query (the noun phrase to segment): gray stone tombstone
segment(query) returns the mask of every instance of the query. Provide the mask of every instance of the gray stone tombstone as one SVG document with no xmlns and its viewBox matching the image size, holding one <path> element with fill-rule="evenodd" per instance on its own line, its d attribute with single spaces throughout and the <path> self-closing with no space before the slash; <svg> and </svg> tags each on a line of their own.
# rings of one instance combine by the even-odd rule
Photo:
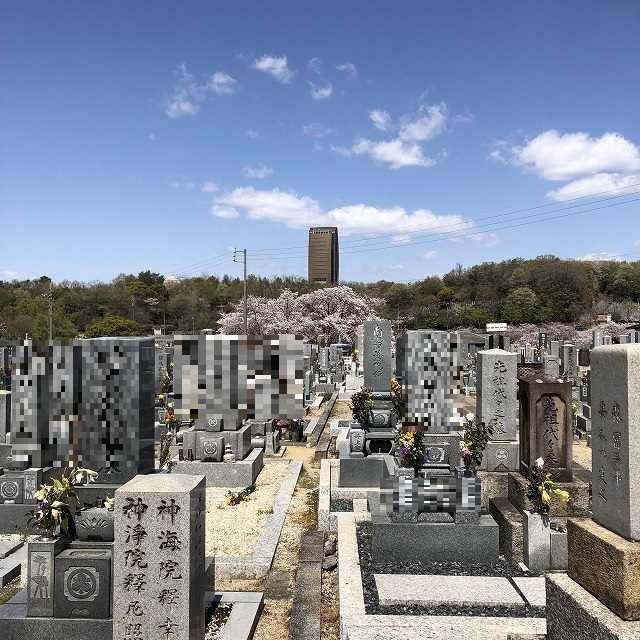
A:
<svg viewBox="0 0 640 640">
<path fill-rule="evenodd" d="M 494 419 L 494 431 L 492 439 L 501 441 L 516 440 L 517 428 L 516 410 L 517 400 L 517 355 L 497 348 L 479 352 L 477 359 L 477 379 L 476 414 L 483 422 L 487 423 Z"/>
<path fill-rule="evenodd" d="M 6 442 L 6 436 L 11 430 L 11 391 L 0 390 L 0 442 Z"/>
<path fill-rule="evenodd" d="M 545 349 L 545 351 L 548 347 L 548 336 L 547 332 L 540 331 L 539 334 L 539 349 L 541 350 Z"/>
<path fill-rule="evenodd" d="M 531 344 L 527 342 L 524 346 L 524 353 L 525 361 L 527 362 L 531 362 L 533 361 L 534 353 L 533 348 Z"/>
<path fill-rule="evenodd" d="M 631 541 L 640 541 L 640 401 L 640 344 L 628 344 L 597 347 L 591 352 L 592 434 L 592 451 L 593 519 L 602 526 Z"/>
<path fill-rule="evenodd" d="M 510 352 L 511 350 L 511 341 L 510 337 L 506 336 L 503 336 L 503 350 Z"/>
<path fill-rule="evenodd" d="M 609 345 L 613 344 L 612 336 L 603 336 L 603 345 Z"/>
<path fill-rule="evenodd" d="M 560 366 L 559 357 L 552 355 L 543 355 L 542 361 L 543 363 L 543 372 L 545 375 L 557 378 L 560 376 Z"/>
<path fill-rule="evenodd" d="M 549 341 L 549 354 L 554 356 L 558 358 L 560 357 L 560 341 L 556 340 L 553 340 Z"/>
<path fill-rule="evenodd" d="M 115 523 L 113 599 L 113 640 L 128 638 L 183 640 L 204 640 L 204 598 L 205 588 L 204 565 L 206 483 L 205 477 L 182 474 L 160 475 L 156 474 L 136 477 L 115 491 Z"/>
<path fill-rule="evenodd" d="M 535 379 L 519 380 L 520 434 L 520 472 L 527 477 L 531 466 L 540 456 L 544 459 L 546 468 L 550 470 L 557 482 L 571 482 L 573 478 L 572 472 L 573 450 L 572 405 L 572 386 L 570 381 L 555 381 Z"/>
<path fill-rule="evenodd" d="M 327 346 L 320 349 L 320 365 L 321 371 L 326 372 L 329 368 L 329 364 L 330 350 Z"/>
<path fill-rule="evenodd" d="M 364 385 L 374 391 L 389 391 L 391 378 L 391 322 L 386 320 L 364 322 L 364 343 L 363 347 L 364 355 Z"/>
<path fill-rule="evenodd" d="M 312 344 L 310 343 L 304 343 L 303 346 L 303 356 L 306 357 L 311 358 L 312 354 Z"/>
<path fill-rule="evenodd" d="M 621 334 L 619 337 L 619 344 L 627 344 L 631 343 L 631 339 L 629 334 Z"/>
<path fill-rule="evenodd" d="M 603 335 L 601 331 L 594 330 L 592 334 L 592 337 L 593 347 L 601 346 L 604 344 L 603 339 Z"/>
<path fill-rule="evenodd" d="M 578 371 L 578 365 L 577 350 L 574 344 L 564 344 L 562 348 L 562 363 L 563 373 L 571 379 L 577 377 Z"/>
</svg>

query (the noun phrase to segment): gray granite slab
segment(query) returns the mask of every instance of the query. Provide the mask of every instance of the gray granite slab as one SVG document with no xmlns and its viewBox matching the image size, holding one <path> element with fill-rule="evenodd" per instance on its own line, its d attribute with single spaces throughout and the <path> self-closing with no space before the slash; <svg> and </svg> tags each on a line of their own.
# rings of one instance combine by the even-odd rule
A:
<svg viewBox="0 0 640 640">
<path fill-rule="evenodd" d="M 524 608 L 524 601 L 507 578 L 495 577 L 428 575 L 374 574 L 380 605 L 408 605 L 435 606 L 456 603 L 462 606 L 504 606 L 518 608 Z"/>
<path fill-rule="evenodd" d="M 531 606 L 538 607 L 544 607 L 546 604 L 545 577 L 514 577 L 513 581 L 517 587 L 522 593 L 526 600 Z"/>
</svg>

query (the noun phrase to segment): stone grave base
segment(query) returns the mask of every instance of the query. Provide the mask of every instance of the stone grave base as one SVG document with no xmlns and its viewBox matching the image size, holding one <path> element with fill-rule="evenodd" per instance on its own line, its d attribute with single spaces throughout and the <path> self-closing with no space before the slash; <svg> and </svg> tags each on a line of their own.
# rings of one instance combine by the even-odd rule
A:
<svg viewBox="0 0 640 640">
<path fill-rule="evenodd" d="M 338 532 L 340 636 L 342 640 L 363 640 L 401 638 L 427 639 L 444 638 L 515 638 L 544 640 L 547 627 L 545 618 L 405 615 L 370 615 L 366 613 L 356 531 L 356 520 L 360 519 L 356 513 L 336 513 L 336 528 Z M 526 578 L 516 584 L 525 598 L 532 606 L 544 606 L 542 599 L 544 591 L 533 582 L 533 589 L 524 587 L 524 580 L 536 582 L 537 578 Z M 400 590 L 405 576 L 398 575 L 396 585 Z M 452 601 L 458 600 L 462 594 L 449 592 Z M 406 599 L 408 593 L 406 587 L 402 597 Z M 467 529 L 466 525 L 451 525 Z M 393 578 L 389 577 L 391 587 L 394 583 Z M 409 580 L 416 580 L 415 576 L 410 576 Z M 573 636 L 565 636 L 565 640 Z"/>
<path fill-rule="evenodd" d="M 409 562 L 413 561 L 428 562 L 492 562 L 498 560 L 499 550 L 499 526 L 490 515 L 481 515 L 479 524 L 431 523 L 391 523 L 386 515 L 372 516 L 372 560 L 378 562 Z"/>
<path fill-rule="evenodd" d="M 27 591 L 23 589 L 0 609 L 0 637 L 15 640 L 33 640 L 37 638 L 73 638 L 73 640 L 113 640 L 113 619 L 75 618 L 27 617 Z M 237 640 L 248 640 L 253 637 L 264 603 L 264 594 L 260 592 L 205 592 L 205 608 L 214 603 L 232 603 L 231 613 L 222 631 L 222 638 Z"/>
<path fill-rule="evenodd" d="M 382 454 L 369 456 L 362 458 L 341 458 L 339 461 L 339 486 L 344 488 L 349 487 L 379 487 L 383 479 L 393 476 L 394 461 L 391 456 Z"/>
<path fill-rule="evenodd" d="M 546 575 L 546 594 L 547 640 L 614 640 L 640 640 L 640 622 L 628 622 L 623 620 L 610 610 L 595 597 L 564 573 L 555 573 Z"/>
<path fill-rule="evenodd" d="M 259 449 L 252 449 L 248 456 L 243 460 L 232 463 L 217 462 L 185 461 L 175 461 L 171 472 L 174 473 L 206 476 L 207 487 L 245 487 L 253 484 L 263 467 L 263 451 Z"/>
<path fill-rule="evenodd" d="M 558 498 L 552 501 L 549 515 L 553 518 L 582 517 L 588 517 L 590 499 L 589 490 L 589 484 L 574 478 L 572 482 L 566 483 L 558 482 L 557 487 L 570 493 L 568 503 L 562 503 Z M 508 473 L 508 497 L 510 502 L 520 511 L 533 509 L 533 505 L 526 497 L 526 491 L 528 483 L 528 479 L 520 473 Z"/>
<path fill-rule="evenodd" d="M 568 521 L 567 525 L 568 531 L 569 560 L 568 576 L 585 588 L 622 619 L 640 621 L 640 542 L 631 542 L 589 519 Z"/>
</svg>

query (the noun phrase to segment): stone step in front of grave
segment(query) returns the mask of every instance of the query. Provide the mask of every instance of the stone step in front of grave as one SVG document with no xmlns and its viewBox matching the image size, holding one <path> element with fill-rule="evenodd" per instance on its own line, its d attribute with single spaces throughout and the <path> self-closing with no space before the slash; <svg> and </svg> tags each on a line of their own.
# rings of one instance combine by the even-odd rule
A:
<svg viewBox="0 0 640 640">
<path fill-rule="evenodd" d="M 405 640 L 409 637 L 413 640 L 441 640 L 445 638 L 472 638 L 476 640 L 507 640 L 513 636 L 538 637 L 544 638 L 546 631 L 546 621 L 542 618 L 521 618 L 454 616 L 426 616 L 372 615 L 354 619 L 342 628 L 341 640 Z"/>
<path fill-rule="evenodd" d="M 27 559 L 27 547 L 20 542 L 17 546 L 14 546 L 13 550 L 0 560 L 0 587 L 4 587 L 17 577 L 21 575 L 21 563 Z"/>
<path fill-rule="evenodd" d="M 416 605 L 430 607 L 442 605 L 477 606 L 524 608 L 525 602 L 508 578 L 498 577 L 430 575 L 374 574 L 380 605 Z M 544 580 L 542 584 L 544 591 Z"/>
</svg>

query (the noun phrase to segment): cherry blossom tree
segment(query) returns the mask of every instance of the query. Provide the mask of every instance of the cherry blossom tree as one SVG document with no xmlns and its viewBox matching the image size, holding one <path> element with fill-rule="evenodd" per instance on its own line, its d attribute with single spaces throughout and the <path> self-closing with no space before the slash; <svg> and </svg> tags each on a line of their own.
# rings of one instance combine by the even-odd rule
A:
<svg viewBox="0 0 640 640">
<path fill-rule="evenodd" d="M 377 313 L 384 305 L 384 300 L 357 294 L 348 285 L 321 289 L 300 295 L 285 288 L 277 299 L 252 296 L 247 297 L 247 330 L 249 334 L 293 334 L 302 335 L 305 341 L 315 341 L 320 334 L 325 334 L 328 344 L 337 342 L 352 343 L 358 325 L 365 321 L 379 319 Z M 223 315 L 219 321 L 219 333 L 230 334 L 241 334 L 244 330 L 244 319 L 243 302 L 239 301 L 229 313 Z"/>
</svg>

